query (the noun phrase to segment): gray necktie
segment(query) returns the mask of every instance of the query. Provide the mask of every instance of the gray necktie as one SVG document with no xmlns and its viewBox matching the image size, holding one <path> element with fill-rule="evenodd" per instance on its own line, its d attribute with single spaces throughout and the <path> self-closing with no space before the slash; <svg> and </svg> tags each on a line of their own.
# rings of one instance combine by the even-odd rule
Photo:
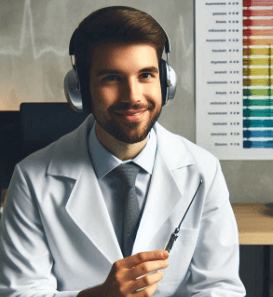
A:
<svg viewBox="0 0 273 297">
<path fill-rule="evenodd" d="M 131 255 L 132 249 L 134 242 L 139 222 L 140 212 L 138 201 L 135 188 L 135 183 L 137 175 L 140 169 L 136 164 L 132 163 L 127 163 L 119 166 L 114 169 L 116 174 L 121 180 L 123 184 L 123 240 L 122 249 L 124 257 L 127 257 Z"/>
</svg>

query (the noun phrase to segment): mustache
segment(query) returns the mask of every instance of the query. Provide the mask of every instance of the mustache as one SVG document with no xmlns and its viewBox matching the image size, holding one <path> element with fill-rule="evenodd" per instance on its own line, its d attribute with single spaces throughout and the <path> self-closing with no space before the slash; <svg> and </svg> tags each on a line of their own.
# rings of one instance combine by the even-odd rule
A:
<svg viewBox="0 0 273 297">
<path fill-rule="evenodd" d="M 115 111 L 120 111 L 135 110 L 146 109 L 150 110 L 153 109 L 154 105 L 150 103 L 146 104 L 140 103 L 131 104 L 130 102 L 125 102 L 121 103 L 118 103 L 110 107 L 109 110 L 110 111 L 114 112 Z"/>
</svg>

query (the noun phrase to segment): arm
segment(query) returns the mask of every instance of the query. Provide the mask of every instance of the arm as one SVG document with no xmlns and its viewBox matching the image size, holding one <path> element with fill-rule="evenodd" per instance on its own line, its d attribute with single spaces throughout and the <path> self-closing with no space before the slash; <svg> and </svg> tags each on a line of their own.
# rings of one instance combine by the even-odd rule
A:
<svg viewBox="0 0 273 297">
<path fill-rule="evenodd" d="M 207 194 L 202 216 L 198 241 L 190 267 L 190 277 L 186 286 L 189 296 L 208 297 L 218 296 L 225 297 L 240 297 L 245 296 L 245 289 L 238 275 L 239 265 L 239 254 L 238 231 L 234 214 L 230 204 L 228 191 L 219 162 L 218 161 L 216 172 L 213 181 Z"/>
<path fill-rule="evenodd" d="M 39 214 L 39 210 L 34 200 L 19 166 L 17 164 L 12 178 L 7 197 L 3 215 L 1 222 L 0 237 L 0 297 L 16 297 L 20 296 L 25 297 L 75 297 L 78 292 L 57 292 L 57 281 L 55 277 L 52 273 L 53 260 L 46 240 Z"/>
</svg>

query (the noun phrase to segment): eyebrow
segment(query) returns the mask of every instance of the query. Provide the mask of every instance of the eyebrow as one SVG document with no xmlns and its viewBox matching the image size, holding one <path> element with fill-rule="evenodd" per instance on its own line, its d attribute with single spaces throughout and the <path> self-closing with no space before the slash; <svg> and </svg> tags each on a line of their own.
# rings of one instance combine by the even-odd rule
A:
<svg viewBox="0 0 273 297">
<path fill-rule="evenodd" d="M 122 71 L 116 70 L 112 69 L 114 70 L 108 69 L 102 69 L 104 70 L 100 70 L 97 75 L 99 78 L 99 76 L 108 75 L 118 74 L 122 74 Z M 140 70 L 139 73 L 149 72 L 158 73 L 159 71 L 157 67 L 151 66 L 152 67 L 147 67 Z"/>
</svg>

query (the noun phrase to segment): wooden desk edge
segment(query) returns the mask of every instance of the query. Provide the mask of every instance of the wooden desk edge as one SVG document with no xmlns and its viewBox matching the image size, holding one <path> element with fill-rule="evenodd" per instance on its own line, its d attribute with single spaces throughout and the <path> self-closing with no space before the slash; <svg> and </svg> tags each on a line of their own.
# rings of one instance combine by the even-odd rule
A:
<svg viewBox="0 0 273 297">
<path fill-rule="evenodd" d="M 233 203 L 232 206 L 234 212 L 238 227 L 239 233 L 239 243 L 242 245 L 273 245 L 273 209 L 265 204 L 259 203 Z M 252 225 L 256 227 L 256 230 L 251 231 L 251 225 L 249 225 L 249 220 L 253 221 Z M 257 226 L 261 229 L 257 230 Z M 244 225 L 248 223 L 248 225 Z"/>
</svg>

